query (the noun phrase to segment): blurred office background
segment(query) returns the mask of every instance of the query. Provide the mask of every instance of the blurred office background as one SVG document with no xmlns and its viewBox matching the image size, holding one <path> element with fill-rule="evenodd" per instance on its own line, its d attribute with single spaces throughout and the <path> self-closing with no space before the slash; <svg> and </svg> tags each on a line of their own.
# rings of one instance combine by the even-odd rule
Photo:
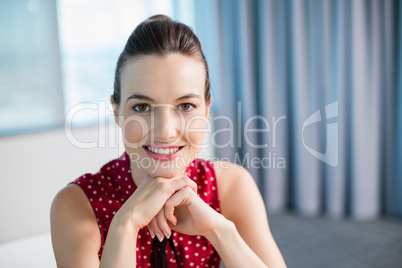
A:
<svg viewBox="0 0 402 268">
<path fill-rule="evenodd" d="M 215 131 L 233 127 L 233 132 L 223 131 L 209 137 L 218 146 L 206 148 L 204 156 L 229 159 L 245 166 L 252 174 L 265 200 L 272 231 L 289 267 L 330 267 L 332 263 L 342 267 L 397 267 L 402 263 L 402 74 L 402 2 L 395 0 L 234 0 L 116 0 L 0 0 L 0 216 L 0 261 L 13 258 L 15 248 L 31 247 L 29 243 L 42 244 L 30 252 L 33 259 L 45 251 L 51 254 L 36 267 L 53 266 L 49 236 L 49 208 L 54 195 L 69 182 L 86 172 L 96 172 L 104 163 L 121 155 L 123 146 L 110 109 L 109 97 L 112 93 L 115 63 L 129 35 L 137 24 L 155 13 L 165 14 L 192 27 L 200 39 L 210 68 L 213 102 L 212 111 L 216 119 L 211 119 Z M 223 116 L 232 118 L 232 126 Z M 324 257 L 317 259 L 315 252 Z M 264 161 L 256 164 L 256 158 Z"/>
</svg>

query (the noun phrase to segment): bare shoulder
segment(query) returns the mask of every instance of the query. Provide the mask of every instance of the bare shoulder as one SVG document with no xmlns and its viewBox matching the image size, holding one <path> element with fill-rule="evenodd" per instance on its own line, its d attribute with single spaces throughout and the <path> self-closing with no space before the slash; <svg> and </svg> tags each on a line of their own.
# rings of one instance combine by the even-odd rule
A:
<svg viewBox="0 0 402 268">
<path fill-rule="evenodd" d="M 212 163 L 217 177 L 223 178 L 224 180 L 229 182 L 229 183 L 240 179 L 245 177 L 253 179 L 252 178 L 250 174 L 247 169 L 244 168 L 240 165 L 231 162 L 221 161 L 213 161 Z"/>
<path fill-rule="evenodd" d="M 218 181 L 219 193 L 222 198 L 226 196 L 229 190 L 233 190 L 233 187 L 238 188 L 236 187 L 244 186 L 248 185 L 253 187 L 256 186 L 254 180 L 248 170 L 241 166 L 237 164 L 229 162 L 221 161 L 214 161 L 213 164 L 214 170 Z"/>
<path fill-rule="evenodd" d="M 51 222 L 51 234 L 53 247 L 58 267 L 94 267 L 99 266 L 98 252 L 101 244 L 100 234 L 95 215 L 93 211 L 90 203 L 82 189 L 78 185 L 70 184 L 61 190 L 55 197 L 52 204 L 50 216 Z"/>
<path fill-rule="evenodd" d="M 74 184 L 70 184 L 57 193 L 52 203 L 51 212 L 51 218 L 56 217 L 62 217 L 69 218 L 82 217 L 95 219 L 93 211 L 89 201 L 83 191 L 79 186 Z"/>
<path fill-rule="evenodd" d="M 258 203 L 262 200 L 258 189 L 253 178 L 248 170 L 237 164 L 229 162 L 218 161 L 213 162 L 213 164 L 218 186 L 218 190 L 219 196 L 221 202 L 222 212 L 225 216 L 231 218 L 235 217 L 235 215 L 231 215 L 233 209 L 233 212 L 238 212 L 238 211 L 233 204 L 240 202 L 244 204 L 248 202 L 244 202 L 251 199 L 258 199 Z M 250 195 L 254 194 L 254 196 Z"/>
<path fill-rule="evenodd" d="M 78 185 L 74 184 L 69 184 L 58 192 L 53 201 L 52 206 L 61 206 L 65 208 L 70 206 L 70 205 L 78 202 L 82 204 L 83 201 L 88 201 L 83 191 Z M 90 205 L 89 201 L 87 205 Z"/>
</svg>

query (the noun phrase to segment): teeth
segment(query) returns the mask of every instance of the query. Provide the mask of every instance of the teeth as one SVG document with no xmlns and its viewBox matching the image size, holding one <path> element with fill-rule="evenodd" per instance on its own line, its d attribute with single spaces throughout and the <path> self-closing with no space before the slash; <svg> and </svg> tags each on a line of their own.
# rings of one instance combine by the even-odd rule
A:
<svg viewBox="0 0 402 268">
<path fill-rule="evenodd" d="M 165 149 L 161 148 L 149 147 L 147 146 L 146 148 L 154 153 L 162 155 L 168 155 L 173 153 L 179 150 L 180 149 L 179 147 L 175 148 L 167 148 Z"/>
</svg>

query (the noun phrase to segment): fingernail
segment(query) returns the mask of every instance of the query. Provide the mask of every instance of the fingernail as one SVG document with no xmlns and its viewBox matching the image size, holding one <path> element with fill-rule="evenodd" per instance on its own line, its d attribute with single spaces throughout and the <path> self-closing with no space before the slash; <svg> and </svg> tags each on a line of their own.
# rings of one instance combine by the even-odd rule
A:
<svg viewBox="0 0 402 268">
<path fill-rule="evenodd" d="M 164 230 L 163 232 L 167 239 L 168 238 L 169 240 L 170 237 Z"/>
<path fill-rule="evenodd" d="M 152 238 L 152 240 L 155 236 L 154 232 L 151 230 L 149 230 L 149 232 Z"/>
<path fill-rule="evenodd" d="M 156 235 L 159 241 L 162 242 L 163 240 L 163 236 L 158 233 L 156 233 Z"/>
</svg>

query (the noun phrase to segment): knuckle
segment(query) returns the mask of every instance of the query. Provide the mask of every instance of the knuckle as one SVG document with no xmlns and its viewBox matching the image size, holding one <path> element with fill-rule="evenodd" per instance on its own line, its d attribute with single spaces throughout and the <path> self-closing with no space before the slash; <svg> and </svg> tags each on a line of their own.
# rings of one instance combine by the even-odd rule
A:
<svg viewBox="0 0 402 268">
<path fill-rule="evenodd" d="M 173 200 L 172 199 L 168 199 L 166 203 L 165 204 L 165 211 L 169 211 L 173 206 Z"/>
<path fill-rule="evenodd" d="M 196 195 L 196 192 L 190 187 L 186 187 L 185 190 L 185 198 L 190 198 L 194 195 Z"/>
<path fill-rule="evenodd" d="M 183 181 L 185 185 L 191 185 L 191 184 L 193 181 L 188 177 L 183 177 Z"/>
<path fill-rule="evenodd" d="M 163 193 L 170 192 L 170 188 L 168 184 L 166 183 L 161 183 L 159 188 Z"/>
<path fill-rule="evenodd" d="M 163 179 L 160 177 L 156 177 L 155 176 L 154 181 L 156 184 L 160 184 L 163 183 Z"/>
</svg>

